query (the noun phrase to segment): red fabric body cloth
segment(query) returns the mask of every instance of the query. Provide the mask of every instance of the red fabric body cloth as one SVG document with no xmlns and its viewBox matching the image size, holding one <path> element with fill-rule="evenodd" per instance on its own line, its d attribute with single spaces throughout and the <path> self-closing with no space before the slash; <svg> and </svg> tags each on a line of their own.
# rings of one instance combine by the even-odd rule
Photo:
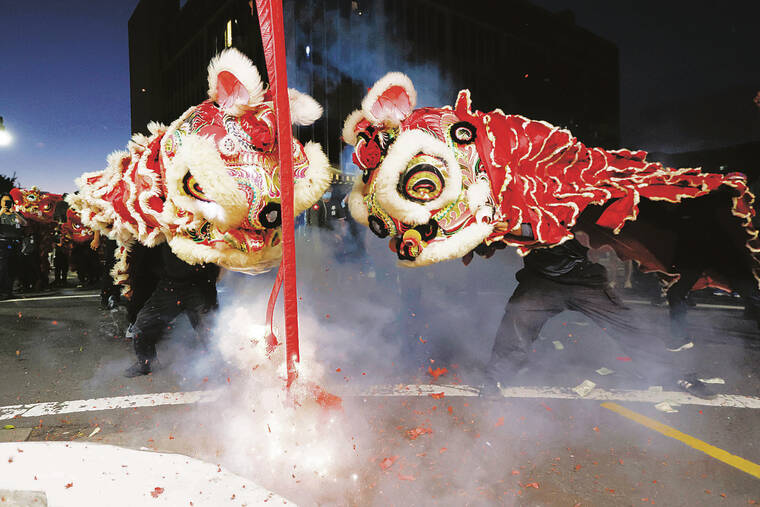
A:
<svg viewBox="0 0 760 507">
<path fill-rule="evenodd" d="M 746 177 L 738 172 L 725 175 L 705 173 L 696 168 L 673 169 L 646 160 L 647 152 L 623 149 L 611 151 L 587 147 L 567 131 L 544 122 L 531 120 L 517 115 L 506 115 L 499 110 L 486 113 L 470 110 L 469 91 L 461 91 L 455 109 L 458 116 L 476 125 L 479 131 L 488 134 L 477 136 L 477 150 L 490 180 L 491 190 L 500 214 L 495 221 L 507 223 L 508 227 L 496 227 L 486 243 L 502 242 L 520 247 L 521 253 L 526 253 L 530 246 L 549 246 L 558 244 L 574 236 L 570 229 L 577 224 L 582 213 L 591 205 L 603 206 L 603 212 L 595 218 L 591 244 L 610 244 L 622 258 L 638 260 L 643 270 L 668 273 L 669 267 L 651 248 L 651 238 L 635 238 L 625 234 L 624 225 L 638 219 L 640 199 L 670 203 L 706 196 L 721 189 L 731 193 L 731 214 L 738 219 L 754 277 L 760 281 L 760 239 L 752 224 L 754 196 L 748 190 Z M 522 240 L 505 234 L 513 225 L 529 222 L 533 228 L 535 240 Z M 714 286 L 725 287 L 723 283 L 705 276 L 694 287 Z"/>
</svg>

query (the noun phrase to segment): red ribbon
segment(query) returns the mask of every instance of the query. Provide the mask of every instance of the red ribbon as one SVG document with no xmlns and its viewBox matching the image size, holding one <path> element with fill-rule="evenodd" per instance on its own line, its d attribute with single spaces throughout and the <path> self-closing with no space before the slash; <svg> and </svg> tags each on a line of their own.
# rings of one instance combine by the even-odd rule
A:
<svg viewBox="0 0 760 507">
<path fill-rule="evenodd" d="M 280 164 L 280 182 L 282 195 L 281 208 L 282 216 L 283 256 L 278 273 L 278 280 L 281 276 L 284 284 L 284 303 L 287 371 L 287 382 L 288 388 L 296 378 L 296 363 L 300 360 L 298 332 L 296 269 L 293 202 L 294 203 L 292 150 L 292 136 L 287 85 L 287 76 L 283 16 L 281 0 L 257 0 L 256 2 L 270 88 L 273 92 L 274 106 L 277 122 L 278 151 Z M 273 311 L 276 298 L 277 281 L 270 302 Z"/>
</svg>

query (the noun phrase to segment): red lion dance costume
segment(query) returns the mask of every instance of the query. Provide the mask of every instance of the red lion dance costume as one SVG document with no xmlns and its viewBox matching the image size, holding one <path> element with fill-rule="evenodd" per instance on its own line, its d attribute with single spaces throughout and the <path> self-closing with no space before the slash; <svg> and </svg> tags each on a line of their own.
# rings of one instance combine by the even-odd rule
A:
<svg viewBox="0 0 760 507">
<path fill-rule="evenodd" d="M 155 123 L 148 124 L 150 136 L 134 135 L 126 150 L 110 154 L 107 169 L 82 175 L 77 181 L 81 191 L 68 197 L 68 202 L 81 216 L 84 224 L 118 241 L 122 257 L 114 272 L 117 282 L 127 285 L 126 252 L 135 241 L 150 247 L 167 240 L 175 255 L 190 264 L 214 263 L 231 270 L 256 273 L 274 267 L 281 257 L 280 210 L 281 195 L 277 139 L 272 99 L 252 62 L 236 49 L 228 49 L 213 59 L 208 68 L 208 100 L 189 109 L 168 127 Z M 317 143 L 302 145 L 294 139 L 292 149 L 295 184 L 294 210 L 296 214 L 311 206 L 324 192 L 330 184 L 329 162 Z M 321 116 L 322 109 L 311 97 L 289 89 L 293 124 L 310 125 Z"/>
<path fill-rule="evenodd" d="M 751 221 L 754 212 L 745 177 L 737 173 L 728 175 L 708 174 L 696 169 L 672 169 L 646 160 L 646 151 L 607 150 L 585 146 L 564 129 L 497 110 L 486 113 L 472 110 L 469 91 L 460 91 L 454 107 L 415 109 L 416 93 L 408 77 L 392 72 L 376 83 L 362 102 L 362 109 L 351 114 L 346 120 L 342 138 L 355 147 L 354 161 L 363 171 L 348 200 L 353 216 L 381 237 L 391 236 L 390 246 L 405 267 L 421 266 L 512 245 L 523 255 L 532 249 L 555 246 L 573 237 L 579 229 L 589 234 L 592 245 L 610 244 L 621 258 L 636 260 L 643 271 L 656 271 L 671 282 L 677 280 L 689 260 L 676 253 L 693 249 L 701 255 L 698 287 L 708 285 L 729 288 L 738 278 L 760 280 L 760 241 Z M 517 235 L 523 223 L 531 225 L 534 236 L 528 241 Z"/>
<path fill-rule="evenodd" d="M 33 269 L 34 273 L 28 273 L 36 282 L 37 288 L 47 288 L 50 265 L 48 257 L 53 248 L 53 238 L 56 228 L 56 221 L 60 221 L 59 232 L 67 242 L 80 243 L 87 243 L 92 240 L 93 234 L 91 230 L 83 225 L 78 215 L 70 209 L 66 211 L 65 219 L 56 212 L 65 205 L 62 195 L 40 191 L 36 186 L 29 189 L 17 188 L 11 189 L 10 193 L 14 201 L 16 210 L 29 222 L 29 227 L 37 247 L 35 266 L 28 266 L 24 269 Z"/>
</svg>

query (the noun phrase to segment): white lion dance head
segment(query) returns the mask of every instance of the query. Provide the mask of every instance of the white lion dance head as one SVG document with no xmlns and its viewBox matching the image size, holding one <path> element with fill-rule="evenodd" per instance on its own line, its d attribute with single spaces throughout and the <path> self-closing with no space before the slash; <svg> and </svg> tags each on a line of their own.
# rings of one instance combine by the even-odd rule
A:
<svg viewBox="0 0 760 507">
<path fill-rule="evenodd" d="M 213 59 L 208 68 L 208 100 L 189 109 L 168 127 L 155 123 L 148 125 L 151 136 L 134 135 L 126 150 L 110 154 L 105 170 L 82 175 L 77 181 L 80 191 L 67 199 L 87 226 L 106 234 L 127 248 L 135 241 L 150 247 L 166 240 L 176 255 L 189 263 L 215 263 L 232 270 L 257 272 L 272 268 L 281 258 L 280 166 L 275 113 L 271 97 L 252 62 L 236 49 L 228 49 Z M 330 185 L 330 173 L 327 158 L 318 144 L 309 142 L 303 145 L 294 139 L 292 145 L 294 176 L 294 212 L 298 214 L 313 204 Z M 289 89 L 292 120 L 297 125 L 309 125 L 321 117 L 322 109 L 313 98 Z"/>
</svg>

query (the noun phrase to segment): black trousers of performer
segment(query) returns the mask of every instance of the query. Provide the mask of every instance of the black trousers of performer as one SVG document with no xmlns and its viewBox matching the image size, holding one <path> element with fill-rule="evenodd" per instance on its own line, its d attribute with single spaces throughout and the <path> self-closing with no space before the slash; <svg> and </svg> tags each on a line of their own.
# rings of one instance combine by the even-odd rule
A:
<svg viewBox="0 0 760 507">
<path fill-rule="evenodd" d="M 0 239 L 0 297 L 7 297 L 11 295 L 12 291 L 14 278 L 12 274 L 12 269 L 17 250 L 16 245 L 12 240 Z"/>
<path fill-rule="evenodd" d="M 161 340 L 168 329 L 171 322 L 182 313 L 186 314 L 193 328 L 198 335 L 202 346 L 206 345 L 211 324 L 210 315 L 217 305 L 216 289 L 213 284 L 204 283 L 174 282 L 162 280 L 140 310 L 135 321 L 135 334 L 133 342 L 134 348 L 138 361 L 142 363 L 151 362 L 156 358 L 156 344 Z"/>
<path fill-rule="evenodd" d="M 101 278 L 101 307 L 107 308 L 110 296 L 114 299 L 114 302 L 118 302 L 120 298 L 120 288 L 114 282 L 111 272 L 116 262 L 115 255 L 117 244 L 115 240 L 105 238 L 103 241 L 103 256 Z"/>
<path fill-rule="evenodd" d="M 65 286 L 69 269 L 69 261 L 67 253 L 56 249 L 54 261 L 54 284 L 60 287 Z"/>
<path fill-rule="evenodd" d="M 498 329 L 487 371 L 492 380 L 503 382 L 508 381 L 528 363 L 530 353 L 542 327 L 549 319 L 566 310 L 580 312 L 594 322 L 620 344 L 627 355 L 633 358 L 634 362 L 618 364 L 616 369 L 625 371 L 636 378 L 643 379 L 652 374 L 663 375 L 669 380 L 676 381 L 682 369 L 672 363 L 665 346 L 667 335 L 660 327 L 637 311 L 625 305 L 614 291 L 608 287 L 605 280 L 593 284 L 561 283 L 536 273 L 526 268 L 516 273 L 519 284 L 509 300 L 502 320 Z M 602 269 L 599 264 L 587 264 Z M 655 337 L 654 341 L 646 339 L 651 336 Z"/>
</svg>

